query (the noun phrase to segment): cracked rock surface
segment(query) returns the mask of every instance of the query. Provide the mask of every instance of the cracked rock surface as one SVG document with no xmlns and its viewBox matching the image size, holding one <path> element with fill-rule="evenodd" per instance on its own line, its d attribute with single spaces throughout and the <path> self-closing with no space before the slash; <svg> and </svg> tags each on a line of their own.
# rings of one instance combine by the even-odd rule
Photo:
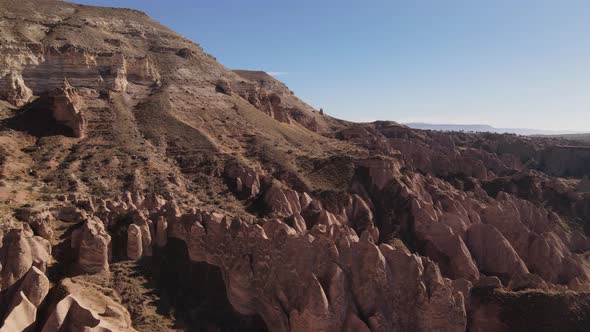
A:
<svg viewBox="0 0 590 332">
<path fill-rule="evenodd" d="M 590 194 L 587 183 L 590 172 L 590 147 L 587 143 L 557 138 L 415 130 L 394 122 L 352 123 L 331 117 L 302 102 L 282 83 L 263 72 L 227 69 L 195 44 L 136 10 L 94 7 L 49 0 L 0 0 L 0 305 L 0 331 L 546 331 L 590 331 Z"/>
</svg>

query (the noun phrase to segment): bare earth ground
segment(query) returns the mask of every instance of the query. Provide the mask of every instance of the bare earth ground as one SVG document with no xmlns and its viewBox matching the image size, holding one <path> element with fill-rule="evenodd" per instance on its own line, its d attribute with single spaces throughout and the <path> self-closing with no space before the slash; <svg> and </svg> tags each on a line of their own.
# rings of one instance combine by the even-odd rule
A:
<svg viewBox="0 0 590 332">
<path fill-rule="evenodd" d="M 89 328 L 131 331 L 390 331 L 590 331 L 590 238 L 590 146 L 583 136 L 538 137 L 415 130 L 390 121 L 351 123 L 322 114 L 296 97 L 285 85 L 264 72 L 227 69 L 193 42 L 182 37 L 138 11 L 77 5 L 59 1 L 0 0 L 0 249 L 1 277 L 0 326 L 34 330 L 83 330 Z"/>
</svg>

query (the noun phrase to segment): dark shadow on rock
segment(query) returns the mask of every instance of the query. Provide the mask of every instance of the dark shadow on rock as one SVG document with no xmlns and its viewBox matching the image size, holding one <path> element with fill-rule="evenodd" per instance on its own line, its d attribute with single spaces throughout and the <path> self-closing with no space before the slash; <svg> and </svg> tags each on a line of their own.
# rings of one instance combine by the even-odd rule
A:
<svg viewBox="0 0 590 332">
<path fill-rule="evenodd" d="M 228 300 L 225 285 L 221 271 L 218 267 L 205 263 L 194 263 L 190 261 L 186 244 L 180 240 L 169 238 L 167 247 L 161 249 L 155 248 L 153 257 L 142 259 L 137 266 L 138 272 L 147 277 L 148 281 L 145 286 L 149 289 L 154 289 L 159 299 L 153 303 L 157 308 L 157 313 L 166 316 L 172 313 L 176 321 L 177 327 L 186 331 L 228 331 L 268 331 L 264 322 L 260 316 L 245 316 L 235 311 Z"/>
<path fill-rule="evenodd" d="M 74 272 L 72 268 L 76 262 L 77 258 L 77 252 L 72 248 L 71 237 L 73 231 L 82 226 L 84 222 L 80 222 L 74 225 L 73 225 L 66 230 L 67 231 L 58 238 L 63 240 L 52 246 L 52 252 L 55 259 L 55 263 L 49 266 L 48 266 L 46 274 L 49 280 L 53 283 L 57 283 L 65 277 L 69 277 L 74 275 Z"/>
<path fill-rule="evenodd" d="M 2 121 L 2 125 L 13 130 L 25 132 L 31 135 L 39 138 L 41 137 L 62 135 L 65 136 L 74 136 L 72 130 L 68 127 L 57 122 L 53 117 L 51 113 L 51 105 L 52 99 L 47 96 L 41 96 L 30 103 L 24 106 L 17 111 L 17 115 L 11 118 Z"/>
<path fill-rule="evenodd" d="M 590 294 L 586 293 L 562 292 L 546 292 L 538 290 L 534 290 L 519 292 L 512 292 L 486 287 L 476 287 L 471 290 L 471 308 L 468 319 L 468 331 L 494 331 L 489 322 L 495 321 L 507 332 L 523 332 L 527 331 L 544 332 L 560 331 L 565 332 L 583 332 L 590 331 Z M 479 314 L 474 313 L 479 310 Z"/>
<path fill-rule="evenodd" d="M 107 226 L 108 232 L 111 236 L 111 257 L 110 262 L 116 262 L 123 261 L 128 259 L 127 254 L 127 241 L 128 237 L 127 232 L 129 225 L 133 223 L 133 218 L 129 215 L 123 215 L 113 222 L 112 222 Z"/>
</svg>

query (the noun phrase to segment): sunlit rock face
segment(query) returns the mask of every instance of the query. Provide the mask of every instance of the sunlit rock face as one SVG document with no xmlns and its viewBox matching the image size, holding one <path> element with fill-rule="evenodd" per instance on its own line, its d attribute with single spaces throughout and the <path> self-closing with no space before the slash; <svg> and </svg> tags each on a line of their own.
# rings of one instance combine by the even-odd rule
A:
<svg viewBox="0 0 590 332">
<path fill-rule="evenodd" d="M 1 273 L 3 290 L 12 286 L 18 281 L 33 267 L 37 268 L 41 271 L 45 271 L 48 263 L 51 258 L 51 247 L 49 242 L 41 237 L 34 236 L 32 230 L 26 229 L 10 229 L 4 236 L 2 240 L 2 246 L 0 249 L 0 261 L 2 268 Z"/>
<path fill-rule="evenodd" d="M 97 90 L 125 91 L 129 82 L 147 85 L 153 84 L 158 81 L 160 76 L 151 60 L 147 57 L 135 57 L 127 56 L 121 52 L 99 52 L 79 46 L 68 44 L 58 47 L 54 46 L 44 47 L 38 44 L 24 43 L 18 45 L 20 52 L 15 52 L 15 46 L 9 45 L 3 45 L 0 50 L 5 56 L 0 71 L 4 73 L 1 83 L 4 87 L 2 91 L 5 96 L 13 96 L 7 101 L 11 101 L 17 106 L 21 106 L 23 101 L 27 101 L 26 96 L 40 95 L 63 87 L 63 78 L 66 78 L 72 86 L 89 88 Z M 19 99 L 21 102 L 16 105 Z"/>
<path fill-rule="evenodd" d="M 264 72 L 226 69 L 194 43 L 169 30 L 139 11 L 85 6 L 59 1 L 0 0 L 0 331 L 162 331 L 168 329 L 270 331 L 544 331 L 557 326 L 567 331 L 585 331 L 589 325 L 587 293 L 590 289 L 590 199 L 585 176 L 590 174 L 587 145 L 564 139 L 414 130 L 394 122 L 352 123 L 336 119 L 302 102 L 282 83 Z"/>
<path fill-rule="evenodd" d="M 16 73 L 11 71 L 6 74 L 2 80 L 2 86 L 0 92 L 0 96 L 7 101 L 12 104 L 18 107 L 22 106 L 29 102 L 33 96 L 33 93 L 31 89 L 25 85 L 24 81 L 20 73 Z"/>
<path fill-rule="evenodd" d="M 72 236 L 71 248 L 77 252 L 78 256 L 78 266 L 82 272 L 90 273 L 109 272 L 109 257 L 111 236 L 106 231 L 103 224 L 99 219 L 93 218 L 88 218 L 80 228 L 75 230 Z"/>
<path fill-rule="evenodd" d="M 61 292 L 54 297 L 49 305 L 48 316 L 42 326 L 42 331 L 57 331 L 61 330 L 76 331 L 94 330 L 105 331 L 135 331 L 131 324 L 131 320 L 126 309 L 118 303 L 101 293 L 99 289 L 94 289 L 80 283 L 76 280 L 68 279 L 64 279 L 59 285 L 54 286 Z"/>
</svg>

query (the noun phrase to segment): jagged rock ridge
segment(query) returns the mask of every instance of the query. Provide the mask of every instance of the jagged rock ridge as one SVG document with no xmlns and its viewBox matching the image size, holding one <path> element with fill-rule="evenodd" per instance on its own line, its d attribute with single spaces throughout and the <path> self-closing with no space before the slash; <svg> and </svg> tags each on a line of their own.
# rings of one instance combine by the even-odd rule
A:
<svg viewBox="0 0 590 332">
<path fill-rule="evenodd" d="M 104 330 L 111 331 L 196 329 L 298 331 L 547 331 L 559 325 L 568 331 L 583 331 L 589 328 L 590 248 L 590 196 L 587 185 L 589 147 L 572 141 L 493 134 L 446 133 L 416 130 L 391 122 L 351 123 L 328 117 L 297 99 L 289 89 L 266 73 L 226 69 L 197 46 L 137 11 L 77 5 L 59 1 L 1 1 L 0 6 L 0 157 L 1 285 L 0 304 L 1 330 Z M 176 268 L 187 272 L 173 285 L 165 276 Z M 547 318 L 546 309 L 554 308 L 563 315 Z M 195 279 L 202 270 L 213 279 Z M 528 308 L 515 317 L 514 308 Z"/>
</svg>

